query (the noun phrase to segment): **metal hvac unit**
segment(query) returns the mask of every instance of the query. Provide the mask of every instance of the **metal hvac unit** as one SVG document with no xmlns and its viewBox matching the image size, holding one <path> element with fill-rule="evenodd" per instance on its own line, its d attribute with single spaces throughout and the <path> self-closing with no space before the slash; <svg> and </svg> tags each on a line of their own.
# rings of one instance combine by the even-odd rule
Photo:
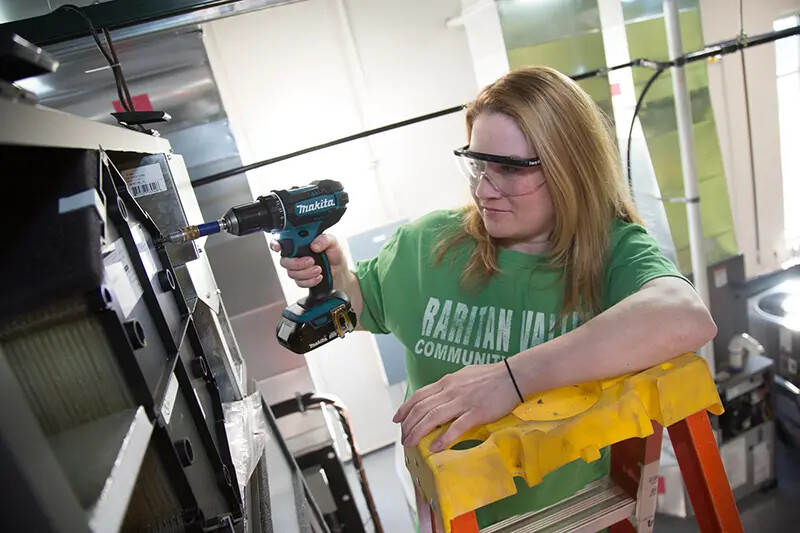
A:
<svg viewBox="0 0 800 533">
<path fill-rule="evenodd" d="M 165 140 L 0 97 L 0 174 L 6 187 L 0 199 L 7 236 L 0 252 L 0 486 L 4 492 L 0 504 L 4 531 L 228 531 L 266 533 L 274 531 L 327 531 L 323 517 L 269 410 L 247 380 L 246 369 L 201 242 L 165 248 L 156 242 L 161 231 L 183 224 L 198 209 L 184 164 Z"/>
<path fill-rule="evenodd" d="M 88 512 L 90 529 L 154 530 L 161 531 L 216 528 L 242 521 L 242 506 L 226 437 L 220 393 L 207 356 L 166 252 L 153 244 L 159 232 L 151 218 L 143 211 L 104 150 L 3 146 L 0 151 L 4 174 L 17 177 L 15 206 L 7 206 L 15 215 L 15 233 L 4 251 L 4 274 L 0 280 L 0 348 L 5 356 L 3 370 L 18 382 L 23 400 L 5 404 L 7 409 L 28 406 L 49 446 L 81 507 Z"/>
</svg>

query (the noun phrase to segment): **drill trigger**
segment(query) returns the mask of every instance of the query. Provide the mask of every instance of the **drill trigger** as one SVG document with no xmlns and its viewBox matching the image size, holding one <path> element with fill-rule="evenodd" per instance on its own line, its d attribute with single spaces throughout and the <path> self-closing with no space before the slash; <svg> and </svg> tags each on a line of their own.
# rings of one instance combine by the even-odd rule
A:
<svg viewBox="0 0 800 533">
<path fill-rule="evenodd" d="M 284 257 L 292 257 L 294 254 L 294 241 L 291 239 L 282 239 L 277 241 L 280 246 L 281 255 Z"/>
</svg>

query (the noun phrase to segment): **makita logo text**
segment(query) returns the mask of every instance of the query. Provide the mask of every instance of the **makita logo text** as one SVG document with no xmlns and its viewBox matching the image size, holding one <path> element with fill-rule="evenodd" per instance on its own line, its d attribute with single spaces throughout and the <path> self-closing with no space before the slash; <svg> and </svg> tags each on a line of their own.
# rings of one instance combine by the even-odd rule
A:
<svg viewBox="0 0 800 533">
<path fill-rule="evenodd" d="M 331 198 L 325 199 L 317 200 L 313 203 L 305 204 L 299 204 L 296 206 L 298 214 L 304 214 L 326 208 L 330 207 L 334 207 L 336 204 L 335 200 Z"/>
</svg>

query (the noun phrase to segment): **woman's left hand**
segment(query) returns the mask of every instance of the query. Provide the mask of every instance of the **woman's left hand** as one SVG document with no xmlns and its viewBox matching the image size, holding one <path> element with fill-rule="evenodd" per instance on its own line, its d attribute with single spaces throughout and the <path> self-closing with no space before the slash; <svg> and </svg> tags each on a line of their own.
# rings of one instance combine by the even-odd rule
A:
<svg viewBox="0 0 800 533">
<path fill-rule="evenodd" d="M 471 365 L 445 376 L 437 382 L 421 388 L 412 394 L 410 398 L 400 406 L 393 419 L 394 423 L 401 423 L 403 446 L 416 446 L 422 438 L 436 428 L 453 420 L 452 426 L 431 445 L 431 451 L 437 452 L 450 446 L 455 440 L 473 427 L 492 422 L 510 413 L 521 402 L 503 362 L 485 365 Z"/>
</svg>

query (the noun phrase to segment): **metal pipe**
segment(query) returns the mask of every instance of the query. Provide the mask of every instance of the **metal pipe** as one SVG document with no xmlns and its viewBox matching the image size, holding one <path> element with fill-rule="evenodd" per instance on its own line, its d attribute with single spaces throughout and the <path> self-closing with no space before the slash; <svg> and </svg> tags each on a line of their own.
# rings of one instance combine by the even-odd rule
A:
<svg viewBox="0 0 800 533">
<path fill-rule="evenodd" d="M 758 199 L 755 168 L 754 155 L 751 120 L 751 110 L 749 100 L 749 89 L 746 66 L 744 47 L 742 47 L 739 52 L 741 61 L 745 108 L 745 113 L 750 165 L 750 178 L 752 190 L 753 220 L 754 225 L 755 241 L 756 263 L 761 264 L 761 247 L 758 204 Z M 740 16 L 740 29 L 739 40 L 746 43 L 743 22 L 743 0 L 739 0 Z"/>
<path fill-rule="evenodd" d="M 710 308 L 710 300 L 706 259 L 704 250 L 700 204 L 693 138 L 691 106 L 684 65 L 675 63 L 671 68 L 675 107 L 688 225 L 692 269 L 695 288 L 706 306 Z M 677 0 L 663 0 L 663 8 L 670 61 L 674 61 L 683 55 Z M 706 360 L 713 377 L 715 372 L 713 345 L 709 342 L 698 352 Z"/>
</svg>

